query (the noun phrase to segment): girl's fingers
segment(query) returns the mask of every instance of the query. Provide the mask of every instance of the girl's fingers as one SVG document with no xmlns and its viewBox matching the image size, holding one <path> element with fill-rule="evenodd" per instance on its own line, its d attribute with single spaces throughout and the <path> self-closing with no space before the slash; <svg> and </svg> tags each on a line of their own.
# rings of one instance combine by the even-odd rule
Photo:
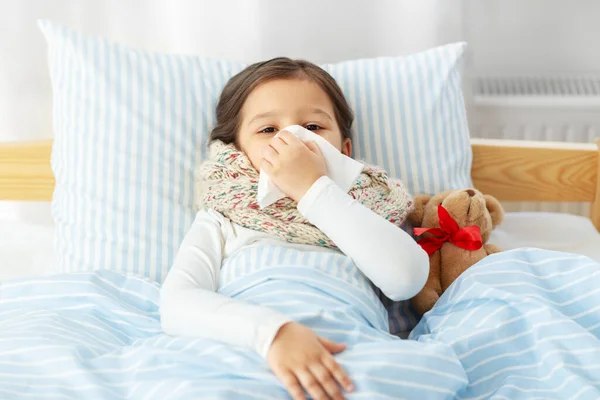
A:
<svg viewBox="0 0 600 400">
<path fill-rule="evenodd" d="M 325 355 L 322 360 L 323 364 L 330 372 L 333 376 L 335 380 L 346 392 L 350 392 L 354 390 L 352 382 L 346 373 L 339 365 L 334 358 L 330 355 Z"/>
<path fill-rule="evenodd" d="M 296 137 L 288 131 L 284 130 L 283 130 L 281 131 L 280 131 L 275 139 L 279 139 L 281 141 L 285 144 L 289 144 L 289 141 Z"/>
<path fill-rule="evenodd" d="M 339 353 L 346 349 L 346 345 L 344 344 L 340 344 L 332 341 L 326 338 L 322 337 L 319 336 L 318 338 L 321 343 L 330 353 L 335 354 Z"/>
<path fill-rule="evenodd" d="M 306 392 L 315 400 L 325 400 L 328 398 L 326 393 L 320 383 L 310 370 L 305 368 L 300 370 L 296 371 L 296 376 L 299 381 Z"/>
<path fill-rule="evenodd" d="M 288 392 L 294 400 L 306 400 L 303 390 L 294 374 L 290 370 L 286 370 L 275 374 L 280 381 L 286 388 Z"/>
<path fill-rule="evenodd" d="M 263 150 L 263 159 L 267 161 L 273 166 L 275 166 L 277 162 L 278 157 L 278 153 L 277 152 L 273 147 L 269 146 L 265 146 Z"/>
<path fill-rule="evenodd" d="M 319 382 L 326 392 L 331 399 L 336 400 L 343 400 L 343 397 L 339 389 L 338 385 L 334 379 L 330 371 L 325 366 L 320 363 L 317 363 L 310 366 L 310 370 Z"/>
<path fill-rule="evenodd" d="M 317 155 L 322 156 L 322 154 L 319 147 L 318 146 L 315 142 L 305 142 L 304 144 L 314 153 Z"/>
<path fill-rule="evenodd" d="M 290 132 L 285 130 L 282 131 L 281 130 L 277 136 L 277 137 L 284 141 L 286 145 L 294 147 L 299 147 L 304 145 L 304 142 L 302 141 L 296 136 Z"/>
<path fill-rule="evenodd" d="M 278 136 L 273 138 L 270 143 L 270 146 L 278 153 L 282 153 L 287 145 L 286 141 L 281 138 L 282 137 L 278 135 Z"/>
<path fill-rule="evenodd" d="M 283 130 L 279 132 L 278 137 L 288 145 L 294 145 L 300 143 L 301 143 L 300 139 L 290 132 L 286 130 Z"/>
<path fill-rule="evenodd" d="M 273 167 L 271 163 L 267 160 L 263 158 L 260 167 L 260 169 L 264 170 L 267 174 L 271 175 L 273 170 Z"/>
</svg>

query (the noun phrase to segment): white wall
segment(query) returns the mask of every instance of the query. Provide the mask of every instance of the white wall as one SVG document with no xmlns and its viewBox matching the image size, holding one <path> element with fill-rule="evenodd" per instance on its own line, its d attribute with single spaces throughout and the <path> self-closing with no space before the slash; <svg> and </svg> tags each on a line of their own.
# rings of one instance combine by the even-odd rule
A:
<svg viewBox="0 0 600 400">
<path fill-rule="evenodd" d="M 49 18 L 83 31 L 151 50 L 190 53 L 248 61 L 254 61 L 280 55 L 307 58 L 317 62 L 332 62 L 352 58 L 405 54 L 440 44 L 465 39 L 469 42 L 469 73 L 496 71 L 600 71 L 600 0 L 265 0 L 0 0 L 0 141 L 42 138 L 52 136 L 51 88 L 46 65 L 46 45 L 35 23 L 37 18 Z M 48 204 L 28 206 L 0 204 L 0 218 L 9 216 L 27 219 L 48 219 Z"/>
<path fill-rule="evenodd" d="M 52 136 L 52 113 L 51 88 L 47 70 L 45 42 L 36 25 L 36 18 L 49 18 L 89 34 L 102 35 L 114 40 L 150 50 L 189 53 L 240 60 L 249 62 L 281 55 L 306 58 L 316 62 L 331 62 L 353 58 L 402 54 L 461 39 L 460 0 L 215 0 L 0 0 L 0 141 L 27 140 Z M 0 218 L 13 218 L 49 221 L 49 204 L 9 204 L 0 202 Z"/>
<path fill-rule="evenodd" d="M 459 0 L 399 0 L 304 0 L 300 2 L 293 0 L 111 0 L 93 1 L 71 0 L 0 0 L 0 140 L 37 138 L 51 135 L 51 90 L 46 65 L 46 45 L 34 21 L 39 18 L 49 18 L 90 34 L 100 35 L 135 46 L 151 50 L 190 53 L 248 61 L 255 61 L 280 55 L 308 58 L 316 62 L 337 61 L 352 58 L 401 54 L 460 39 L 460 19 L 456 18 Z"/>
<path fill-rule="evenodd" d="M 464 0 L 465 36 L 469 39 L 471 54 L 471 65 L 474 73 L 493 71 L 523 71 L 556 73 L 561 72 L 583 72 L 600 71 L 600 1 L 596 0 Z"/>
</svg>

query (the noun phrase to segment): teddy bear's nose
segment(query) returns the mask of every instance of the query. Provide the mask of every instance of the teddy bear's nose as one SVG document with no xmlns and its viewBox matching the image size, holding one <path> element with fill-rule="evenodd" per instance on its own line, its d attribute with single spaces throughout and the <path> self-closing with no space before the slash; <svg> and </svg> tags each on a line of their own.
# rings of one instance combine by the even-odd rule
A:
<svg viewBox="0 0 600 400">
<path fill-rule="evenodd" d="M 471 197 L 475 196 L 475 191 L 471 189 L 468 189 L 464 191 Z"/>
</svg>

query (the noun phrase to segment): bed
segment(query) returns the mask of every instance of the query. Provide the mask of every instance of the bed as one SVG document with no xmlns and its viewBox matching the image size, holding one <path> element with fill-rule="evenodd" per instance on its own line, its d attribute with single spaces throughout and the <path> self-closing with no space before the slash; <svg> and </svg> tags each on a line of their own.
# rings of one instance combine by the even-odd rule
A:
<svg viewBox="0 0 600 400">
<path fill-rule="evenodd" d="M 589 218 L 576 215 L 546 212 L 511 212 L 505 214 L 504 222 L 492 234 L 490 242 L 496 244 L 503 250 L 510 250 L 522 247 L 533 247 L 551 250 L 581 254 L 600 262 L 600 237 Z M 51 274 L 56 272 L 56 258 L 54 244 L 55 237 L 54 226 L 36 222 L 13 220 L 0 221 L 0 261 L 0 281 Z M 578 232 L 578 235 L 565 235 L 565 232 Z M 31 250 L 35 244 L 35 251 Z"/>
<path fill-rule="evenodd" d="M 491 240 L 505 250 L 515 249 L 521 247 L 533 247 L 581 254 L 600 261 L 600 235 L 594 231 L 600 228 L 600 206 L 597 186 L 598 174 L 597 166 L 598 150 L 594 144 L 583 144 L 477 139 L 471 139 L 474 156 L 472 175 L 476 186 L 485 193 L 492 194 L 503 202 L 522 201 L 569 201 L 588 202 L 592 204 L 590 218 L 567 214 L 536 212 L 515 212 L 507 213 L 503 224 L 494 231 Z M 22 201 L 51 201 L 54 181 L 49 162 L 52 142 L 44 141 L 21 143 L 5 143 L 0 146 L 0 199 Z M 3 264 L 0 268 L 0 280 L 52 273 L 55 269 L 54 231 L 52 226 L 23 221 L 2 221 L 0 236 L 3 240 L 0 248 Z M 32 241 L 36 247 L 36 252 L 30 252 Z M 578 232 L 578 235 L 570 235 L 565 232 Z"/>
<path fill-rule="evenodd" d="M 476 187 L 504 201 L 576 201 L 592 203 L 590 218 L 546 213 L 509 213 L 492 240 L 508 251 L 488 258 L 456 281 L 432 311 L 419 322 L 401 348 L 384 352 L 389 359 L 383 366 L 369 362 L 369 356 L 354 365 L 352 359 L 339 359 L 352 376 L 362 376 L 358 393 L 348 398 L 493 398 L 497 399 L 538 398 L 599 398 L 600 389 L 600 299 L 598 295 L 600 246 L 600 166 L 598 146 L 591 144 L 473 140 L 472 176 Z M 0 397 L 4 398 L 108 398 L 239 398 L 284 399 L 285 392 L 259 360 L 235 348 L 200 340 L 168 337 L 161 332 L 158 309 L 159 284 L 145 278 L 104 271 L 64 274 L 54 274 L 53 231 L 51 227 L 8 221 L 0 229 L 4 244 L 0 249 L 2 280 L 0 287 Z M 29 143 L 5 143 L 0 146 L 0 199 L 23 201 L 50 201 L 54 183 L 50 162 L 52 140 Z M 538 286 L 541 266 L 548 272 L 543 281 L 550 286 Z M 392 396 L 383 396 L 376 390 L 389 385 Z M 402 368 L 400 376 L 393 369 Z"/>
</svg>

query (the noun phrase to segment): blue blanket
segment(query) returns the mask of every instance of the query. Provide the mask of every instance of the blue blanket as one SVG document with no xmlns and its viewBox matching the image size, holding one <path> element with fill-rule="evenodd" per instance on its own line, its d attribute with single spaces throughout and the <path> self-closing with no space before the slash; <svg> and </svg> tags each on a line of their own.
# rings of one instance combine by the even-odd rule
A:
<svg viewBox="0 0 600 400">
<path fill-rule="evenodd" d="M 349 344 L 348 349 L 336 357 L 355 383 L 356 391 L 347 397 L 361 399 L 485 399 L 600 399 L 600 264 L 582 256 L 531 249 L 521 249 L 490 256 L 462 275 L 411 333 L 410 340 L 401 340 L 387 333 L 386 313 L 369 288 L 349 284 L 347 279 L 362 280 L 350 263 L 309 268 L 290 257 L 280 266 L 251 271 L 221 288 L 224 294 L 277 308 L 331 339 Z M 288 395 L 260 357 L 248 350 L 205 339 L 175 338 L 162 334 L 158 311 L 160 285 L 141 278 L 108 271 L 98 271 L 0 283 L 0 398 L 5 399 L 285 399 Z"/>
</svg>

